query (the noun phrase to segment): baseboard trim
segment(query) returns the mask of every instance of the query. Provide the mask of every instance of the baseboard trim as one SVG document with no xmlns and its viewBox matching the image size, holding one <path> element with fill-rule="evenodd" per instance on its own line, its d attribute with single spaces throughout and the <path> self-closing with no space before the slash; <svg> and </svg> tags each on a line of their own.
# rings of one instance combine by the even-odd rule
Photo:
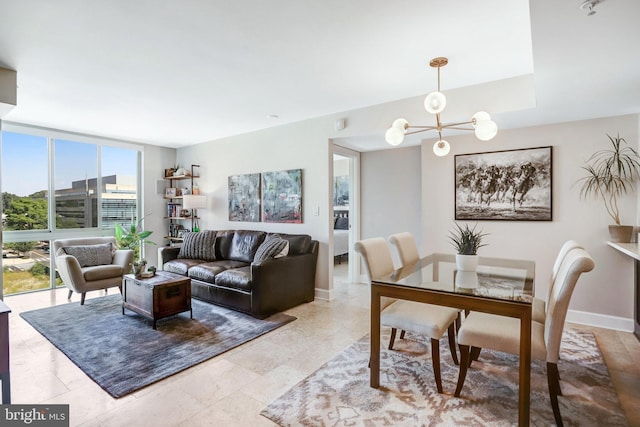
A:
<svg viewBox="0 0 640 427">
<path fill-rule="evenodd" d="M 329 301 L 334 300 L 335 296 L 333 289 L 328 290 L 326 289 L 315 288 L 315 298 L 317 299 Z"/>
<path fill-rule="evenodd" d="M 634 332 L 634 326 L 633 319 L 587 312 L 572 310 L 568 310 L 566 321 L 589 326 L 592 326 L 625 332 Z"/>
</svg>

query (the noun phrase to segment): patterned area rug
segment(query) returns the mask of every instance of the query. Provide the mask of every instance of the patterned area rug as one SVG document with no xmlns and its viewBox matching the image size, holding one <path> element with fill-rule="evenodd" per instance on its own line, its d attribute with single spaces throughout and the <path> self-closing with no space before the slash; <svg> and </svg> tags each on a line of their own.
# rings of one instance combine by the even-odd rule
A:
<svg viewBox="0 0 640 427">
<path fill-rule="evenodd" d="M 369 340 L 368 335 L 349 347 L 265 408 L 261 414 L 282 426 L 504 426 L 517 425 L 518 375 L 518 357 L 483 349 L 479 361 L 473 363 L 469 370 L 460 399 L 453 397 L 459 368 L 453 364 L 447 345 L 441 345 L 442 375 L 444 394 L 437 394 L 431 365 L 430 348 L 421 338 L 407 334 L 404 340 L 397 340 L 393 351 L 381 350 L 381 389 L 369 388 Z M 559 398 L 561 412 L 565 426 L 624 426 L 628 425 L 594 337 L 588 333 L 565 330 L 559 366 L 563 396 Z M 549 399 L 544 362 L 535 361 L 532 365 L 531 382 L 531 426 L 554 426 L 554 419 Z"/>
<path fill-rule="evenodd" d="M 187 312 L 157 321 L 157 330 L 153 330 L 151 321 L 129 310 L 122 314 L 120 294 L 87 300 L 83 307 L 77 302 L 21 313 L 22 317 L 61 351 L 103 389 L 116 398 L 123 396 L 220 354 L 295 320 L 295 317 L 280 313 L 263 320 L 256 319 L 248 315 L 193 299 L 193 321 Z"/>
</svg>

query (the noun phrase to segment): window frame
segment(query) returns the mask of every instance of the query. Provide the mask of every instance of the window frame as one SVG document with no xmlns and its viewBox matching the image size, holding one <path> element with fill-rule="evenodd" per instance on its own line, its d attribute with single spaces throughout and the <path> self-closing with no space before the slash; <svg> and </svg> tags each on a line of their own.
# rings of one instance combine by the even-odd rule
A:
<svg viewBox="0 0 640 427">
<path fill-rule="evenodd" d="M 2 231 L 0 238 L 0 244 L 4 243 L 30 241 L 49 241 L 51 249 L 53 240 L 82 237 L 109 236 L 114 236 L 114 228 L 102 228 L 102 192 L 97 193 L 97 208 L 98 222 L 96 227 L 56 229 L 55 224 L 56 207 L 54 182 L 55 176 L 55 152 L 54 141 L 57 139 L 97 145 L 97 188 L 102 188 L 102 147 L 106 146 L 133 150 L 137 152 L 136 161 L 136 217 L 141 218 L 144 200 L 142 182 L 144 146 L 126 141 L 83 134 L 11 122 L 0 120 L 0 148 L 2 147 L 2 132 L 12 132 L 47 138 L 48 172 L 48 181 L 47 185 L 48 197 L 48 229 L 32 230 L 20 230 Z M 50 287 L 44 289 L 28 292 L 55 289 L 55 274 L 50 274 Z M 50 254 L 50 271 L 55 271 L 55 254 Z M 4 191 L 2 184 L 2 175 L 0 172 L 0 194 Z M 0 283 L 0 299 L 4 296 L 3 287 Z M 0 197 L 0 214 L 5 211 Z M 2 150 L 0 149 L 0 164 L 2 160 Z"/>
</svg>

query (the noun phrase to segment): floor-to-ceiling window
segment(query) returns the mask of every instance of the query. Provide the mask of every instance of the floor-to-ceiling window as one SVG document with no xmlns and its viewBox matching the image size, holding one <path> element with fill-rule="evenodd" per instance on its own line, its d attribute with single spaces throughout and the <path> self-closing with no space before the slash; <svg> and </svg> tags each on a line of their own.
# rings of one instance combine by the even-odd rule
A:
<svg viewBox="0 0 640 427">
<path fill-rule="evenodd" d="M 128 225 L 132 217 L 138 217 L 140 195 L 138 189 L 140 178 L 141 148 L 133 144 L 65 133 L 53 130 L 2 123 L 0 187 L 2 194 L 2 295 L 61 286 L 49 249 L 53 240 L 69 237 L 112 235 L 115 222 Z"/>
</svg>

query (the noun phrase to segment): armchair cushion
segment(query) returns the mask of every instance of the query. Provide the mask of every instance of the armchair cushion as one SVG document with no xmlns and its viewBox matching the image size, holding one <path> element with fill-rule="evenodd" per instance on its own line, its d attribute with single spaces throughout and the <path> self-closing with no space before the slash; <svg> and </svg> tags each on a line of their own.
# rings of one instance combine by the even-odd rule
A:
<svg viewBox="0 0 640 427">
<path fill-rule="evenodd" d="M 121 276 L 123 275 L 123 268 L 118 265 L 104 265 L 100 266 L 91 266 L 83 268 L 82 270 L 84 277 L 87 282 L 99 280 L 108 279 Z"/>
<path fill-rule="evenodd" d="M 113 259 L 113 247 L 111 243 L 103 243 L 105 244 L 69 246 L 63 247 L 63 251 L 68 255 L 74 256 L 78 261 L 81 267 L 111 264 Z"/>
</svg>

